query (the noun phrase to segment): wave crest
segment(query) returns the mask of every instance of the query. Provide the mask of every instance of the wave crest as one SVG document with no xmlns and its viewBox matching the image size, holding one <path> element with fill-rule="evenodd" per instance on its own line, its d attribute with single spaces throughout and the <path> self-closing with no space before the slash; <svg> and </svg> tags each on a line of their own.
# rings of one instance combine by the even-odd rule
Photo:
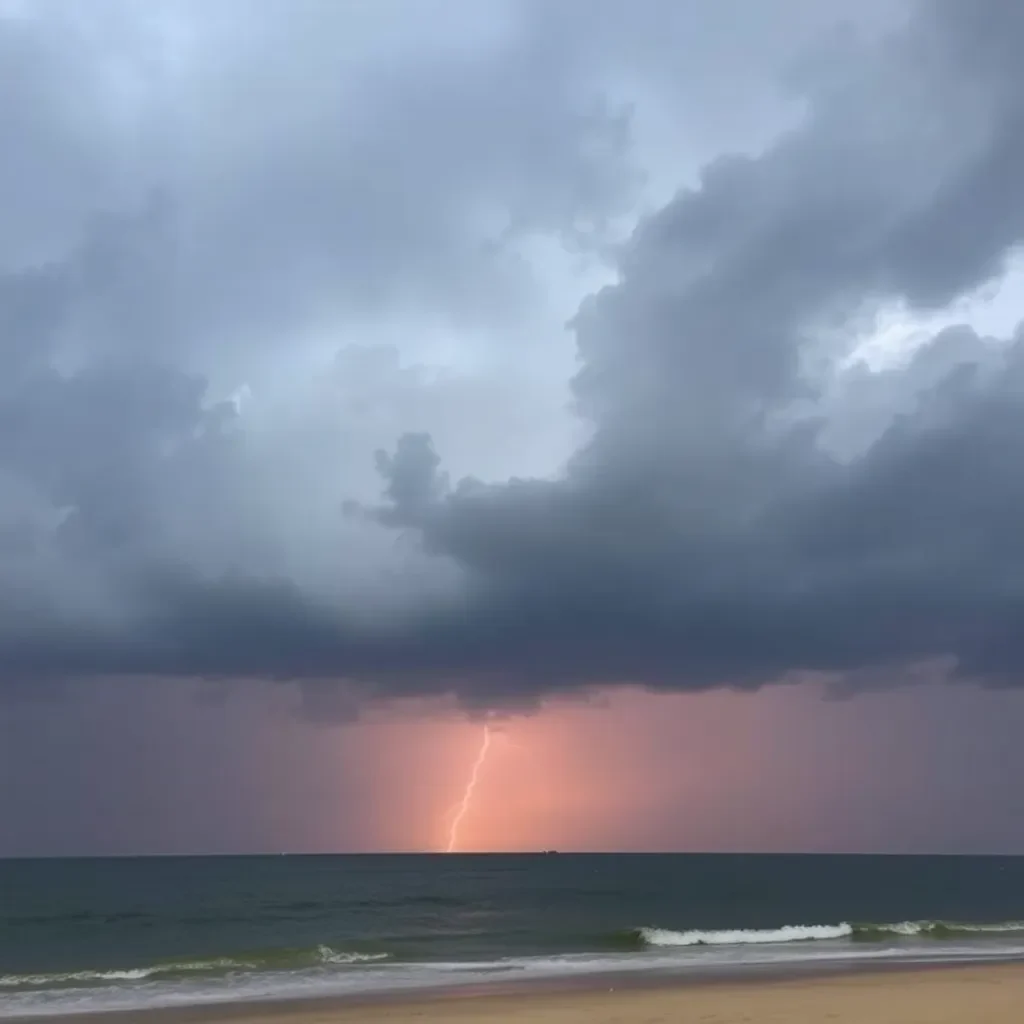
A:
<svg viewBox="0 0 1024 1024">
<path fill-rule="evenodd" d="M 789 925 L 768 929 L 698 930 L 678 931 L 660 928 L 647 927 L 638 929 L 636 933 L 644 946 L 662 947 L 768 944 L 835 940 L 849 938 L 858 941 L 883 941 L 887 939 L 920 937 L 937 939 L 1019 933 L 1024 933 L 1024 923 L 1019 921 L 974 924 L 937 921 L 906 921 L 891 923 L 853 923 L 844 922 L 826 925 Z"/>
<path fill-rule="evenodd" d="M 30 989 L 96 986 L 120 982 L 140 982 L 152 979 L 165 979 L 202 976 L 217 977 L 243 972 L 296 969 L 303 967 L 361 965 L 388 960 L 391 954 L 384 952 L 364 952 L 337 950 L 323 944 L 306 949 L 274 950 L 233 957 L 218 957 L 207 959 L 172 960 L 133 968 L 83 970 L 49 973 L 0 975 L 0 989 Z"/>
<path fill-rule="evenodd" d="M 640 928 L 639 933 L 645 945 L 664 947 L 673 946 L 765 944 L 836 939 L 851 936 L 853 927 L 845 922 L 835 925 L 802 926 L 798 925 L 769 929 L 705 930 L 678 931 L 656 928 Z"/>
<path fill-rule="evenodd" d="M 921 937 L 939 939 L 949 938 L 1024 933 L 1024 922 L 1016 921 L 988 923 L 965 923 L 928 920 L 924 921 L 908 921 L 889 924 L 879 924 L 867 923 L 853 925 L 853 938 L 860 940 L 882 940 L 893 937 Z"/>
<path fill-rule="evenodd" d="M 348 964 L 377 962 L 388 959 L 391 955 L 385 952 L 373 953 L 336 951 L 326 945 L 317 946 L 317 954 L 320 961 L 326 964 Z"/>
</svg>

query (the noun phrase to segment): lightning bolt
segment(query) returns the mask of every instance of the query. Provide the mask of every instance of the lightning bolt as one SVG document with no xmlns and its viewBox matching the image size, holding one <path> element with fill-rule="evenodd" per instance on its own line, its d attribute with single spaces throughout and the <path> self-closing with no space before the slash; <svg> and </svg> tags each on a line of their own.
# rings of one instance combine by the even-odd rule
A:
<svg viewBox="0 0 1024 1024">
<path fill-rule="evenodd" d="M 484 724 L 482 742 L 475 760 L 472 766 L 469 778 L 461 801 L 458 806 L 450 826 L 448 842 L 445 852 L 450 853 L 454 852 L 457 845 L 459 828 L 471 804 L 474 792 L 477 784 L 480 771 L 486 759 L 490 747 L 492 735 L 489 724 Z"/>
</svg>

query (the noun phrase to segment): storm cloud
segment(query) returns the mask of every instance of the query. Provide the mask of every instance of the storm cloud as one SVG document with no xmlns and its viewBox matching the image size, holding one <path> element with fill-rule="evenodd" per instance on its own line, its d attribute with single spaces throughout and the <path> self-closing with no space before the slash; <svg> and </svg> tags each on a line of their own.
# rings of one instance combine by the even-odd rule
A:
<svg viewBox="0 0 1024 1024">
<path fill-rule="evenodd" d="M 1024 235 L 1024 8 L 1012 0 L 924 2 L 854 26 L 842 5 L 779 5 L 783 37 L 765 36 L 762 67 L 745 66 L 742 50 L 761 30 L 747 21 L 720 65 L 683 70 L 670 38 L 697 57 L 723 27 L 700 4 L 383 4 L 380 16 L 329 4 L 165 3 L 151 20 L 110 2 L 88 32 L 61 3 L 0 18 L 0 118 L 18 157 L 0 176 L 0 208 L 15 227 L 0 247 L 0 661 L 8 678 L 156 675 L 353 680 L 380 697 L 452 693 L 471 706 L 513 704 L 561 690 L 627 682 L 668 690 L 757 685 L 809 672 L 865 679 L 939 663 L 970 679 L 1015 685 L 1023 661 L 1024 481 L 1015 466 L 1024 438 L 1024 331 L 990 339 L 967 324 L 948 324 L 902 359 L 869 369 L 858 354 L 879 316 L 930 317 L 1004 276 Z M 650 96 L 694 123 L 674 130 L 703 168 L 660 208 L 636 217 L 649 195 L 639 128 Z M 771 139 L 735 153 L 693 97 L 722 95 L 723 75 L 735 85 L 735 123 L 768 116 L 752 98 L 776 81 L 780 105 Z M 574 267 L 605 282 L 563 311 Z"/>
</svg>

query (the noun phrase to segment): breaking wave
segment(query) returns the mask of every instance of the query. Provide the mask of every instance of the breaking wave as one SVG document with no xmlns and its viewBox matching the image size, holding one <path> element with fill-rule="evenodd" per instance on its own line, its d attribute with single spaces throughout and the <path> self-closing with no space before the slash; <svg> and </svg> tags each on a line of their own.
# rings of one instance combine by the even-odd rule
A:
<svg viewBox="0 0 1024 1024">
<path fill-rule="evenodd" d="M 390 954 L 383 952 L 363 952 L 336 950 L 324 944 L 305 949 L 273 950 L 232 957 L 197 958 L 186 960 L 170 960 L 134 968 L 94 970 L 78 970 L 65 972 L 0 975 L 0 989 L 47 989 L 189 977 L 221 977 L 237 973 L 274 970 L 290 970 L 321 966 L 365 965 L 390 960 Z"/>
<path fill-rule="evenodd" d="M 785 926 L 774 929 L 702 930 L 678 931 L 656 928 L 641 928 L 638 933 L 645 945 L 654 946 L 745 945 L 836 939 L 851 936 L 852 928 L 849 924 L 844 923 L 836 925 L 806 926 Z"/>
<path fill-rule="evenodd" d="M 638 929 L 636 934 L 643 946 L 664 947 L 770 944 L 850 939 L 856 941 L 882 941 L 918 937 L 938 939 L 974 937 L 1002 934 L 1024 933 L 1024 921 L 973 924 L 937 921 L 907 921 L 894 923 L 841 923 L 829 925 L 789 925 L 768 929 L 700 930 L 677 931 L 652 927 Z"/>
</svg>

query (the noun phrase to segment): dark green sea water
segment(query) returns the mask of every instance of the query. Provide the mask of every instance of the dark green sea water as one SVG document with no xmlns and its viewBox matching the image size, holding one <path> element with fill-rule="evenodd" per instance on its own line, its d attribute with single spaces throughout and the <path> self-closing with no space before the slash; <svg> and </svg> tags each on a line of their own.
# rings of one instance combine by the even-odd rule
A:
<svg viewBox="0 0 1024 1024">
<path fill-rule="evenodd" d="M 700 971 L 873 960 L 951 959 L 1024 956 L 1024 858 L 641 855 L 512 855 L 508 856 L 302 856 L 0 861 L 0 1015 L 328 994 L 624 970 Z"/>
</svg>

